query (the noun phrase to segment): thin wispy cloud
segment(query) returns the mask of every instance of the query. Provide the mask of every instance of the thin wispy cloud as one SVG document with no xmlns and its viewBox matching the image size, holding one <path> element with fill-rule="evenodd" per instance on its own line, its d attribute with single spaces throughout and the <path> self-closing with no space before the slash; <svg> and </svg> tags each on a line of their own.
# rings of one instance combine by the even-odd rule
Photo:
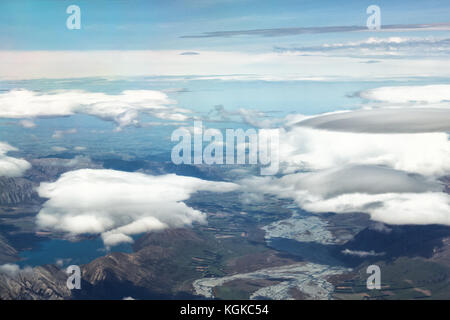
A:
<svg viewBox="0 0 450 320">
<path fill-rule="evenodd" d="M 283 47 L 277 46 L 273 49 L 277 52 L 286 53 L 293 53 L 301 55 L 323 55 L 342 56 L 388 58 L 399 58 L 407 56 L 447 56 L 450 52 L 450 39 L 422 38 L 390 37 L 384 38 L 371 37 L 363 41 L 338 43 L 329 43 L 313 46 L 289 47 Z"/>
<path fill-rule="evenodd" d="M 183 52 L 179 54 L 181 55 L 199 55 L 200 53 L 192 51 L 186 51 L 188 52 Z"/>
<path fill-rule="evenodd" d="M 248 30 L 218 31 L 211 31 L 193 35 L 185 35 L 180 38 L 212 38 L 223 37 L 223 38 L 239 36 L 249 36 L 272 37 L 289 36 L 307 34 L 341 33 L 352 32 L 374 32 L 365 26 L 319 26 L 317 27 L 303 27 L 281 28 L 256 29 Z M 399 32 L 404 31 L 429 30 L 450 30 L 450 22 L 444 23 L 422 24 L 400 24 L 384 25 L 379 32 L 390 32 L 395 31 Z"/>
</svg>

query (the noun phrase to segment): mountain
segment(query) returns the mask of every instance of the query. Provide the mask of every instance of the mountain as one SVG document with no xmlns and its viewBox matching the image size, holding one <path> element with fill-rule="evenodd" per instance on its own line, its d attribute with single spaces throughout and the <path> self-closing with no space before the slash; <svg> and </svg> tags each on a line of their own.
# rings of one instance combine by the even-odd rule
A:
<svg viewBox="0 0 450 320">
<path fill-rule="evenodd" d="M 0 233 L 0 264 L 16 261 L 18 252 L 11 246 L 5 237 L 3 237 Z"/>
<path fill-rule="evenodd" d="M 29 180 L 22 178 L 14 178 L 0 177 L 0 205 L 12 205 L 22 203 L 36 203 L 38 200 L 38 196 L 34 189 L 35 185 Z"/>
<path fill-rule="evenodd" d="M 148 233 L 140 238 L 134 245 L 135 252 L 130 254 L 114 252 L 101 257 L 82 267 L 83 281 L 87 283 L 77 297 L 88 297 L 94 299 L 120 299 L 126 296 L 143 299 L 167 299 L 192 297 L 188 292 L 189 288 L 183 285 L 197 275 L 194 269 L 188 264 L 193 260 L 185 253 L 192 252 L 197 247 L 204 245 L 203 240 L 196 236 L 191 229 L 170 229 L 159 232 Z"/>
<path fill-rule="evenodd" d="M 38 267 L 28 270 L 23 270 L 15 274 L 10 275 L 6 274 L 0 274 L 0 300 L 8 300 L 12 299 L 19 300 L 59 300 L 66 299 L 71 297 L 71 291 L 66 287 L 67 276 L 64 272 L 55 266 L 49 265 L 46 266 Z"/>
</svg>

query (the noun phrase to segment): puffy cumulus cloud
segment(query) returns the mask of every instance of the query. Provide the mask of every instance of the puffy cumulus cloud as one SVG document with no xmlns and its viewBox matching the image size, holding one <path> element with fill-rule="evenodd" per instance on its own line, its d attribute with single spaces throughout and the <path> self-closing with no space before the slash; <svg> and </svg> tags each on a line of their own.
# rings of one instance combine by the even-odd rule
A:
<svg viewBox="0 0 450 320">
<path fill-rule="evenodd" d="M 327 212 L 346 213 L 362 212 L 370 215 L 373 220 L 389 224 L 441 224 L 450 225 L 450 196 L 442 191 L 442 186 L 424 177 L 410 174 L 392 169 L 375 166 L 366 166 L 356 165 L 316 172 L 300 173 L 286 175 L 280 178 L 270 177 L 254 177 L 240 181 L 244 189 L 265 194 L 271 194 L 281 198 L 291 198 L 301 207 L 309 212 L 323 213 Z"/>
<path fill-rule="evenodd" d="M 172 227 L 180 227 L 189 225 L 193 222 L 205 222 L 206 215 L 200 211 L 187 206 L 183 201 L 188 199 L 190 195 L 198 191 L 221 192 L 227 192 L 235 190 L 238 186 L 232 183 L 207 181 L 191 177 L 178 176 L 173 174 L 153 176 L 140 173 L 98 169 L 83 169 L 64 173 L 57 181 L 50 183 L 42 183 L 37 189 L 40 196 L 47 199 L 37 217 L 37 223 L 39 227 L 49 230 L 62 231 L 73 235 L 82 234 L 100 234 L 106 246 L 111 246 L 124 242 L 132 242 L 130 235 Z"/>
<path fill-rule="evenodd" d="M 120 127 L 139 124 L 138 117 L 140 113 L 145 113 L 159 119 L 182 121 L 188 119 L 189 110 L 175 107 L 173 102 L 164 92 L 149 90 L 128 90 L 116 95 L 75 90 L 66 90 L 44 93 L 37 92 L 24 89 L 17 89 L 0 94 L 0 117 L 5 118 L 28 118 L 58 116 L 67 116 L 75 114 L 86 114 L 96 116 L 102 119 L 113 121 Z"/>
<path fill-rule="evenodd" d="M 16 151 L 17 149 L 4 142 L 0 142 L 0 176 L 15 177 L 22 176 L 25 171 L 31 168 L 31 164 L 27 161 L 23 159 L 11 157 L 7 156 L 6 154 L 11 151 Z"/>
<path fill-rule="evenodd" d="M 375 106 L 367 107 L 359 110 L 334 112 L 310 117 L 300 118 L 296 121 L 291 121 L 284 132 L 281 148 L 285 152 L 280 155 L 292 163 L 301 164 L 309 170 L 326 169 L 351 163 L 383 165 L 397 169 L 427 175 L 447 175 L 450 171 L 450 145 L 448 132 L 450 131 L 450 85 L 430 85 L 426 86 L 413 86 L 383 87 L 360 92 L 360 96 L 375 102 Z"/>
<path fill-rule="evenodd" d="M 319 170 L 335 168 L 351 164 L 360 164 L 388 166 L 394 169 L 425 175 L 432 175 L 441 176 L 450 173 L 450 144 L 448 134 L 443 132 L 404 134 L 381 134 L 339 132 L 303 127 L 294 127 L 290 129 L 280 129 L 279 148 L 280 162 L 285 173 L 293 172 L 297 170 Z"/>
<path fill-rule="evenodd" d="M 450 107 L 450 84 L 440 84 L 439 85 L 407 86 L 381 87 L 364 91 L 358 93 L 359 96 L 366 99 L 394 103 L 406 103 L 425 104 L 438 103 L 442 102 L 447 103 L 447 107 Z"/>
<path fill-rule="evenodd" d="M 427 175 L 447 175 L 450 171 L 450 145 L 448 132 L 450 131 L 450 85 L 430 85 L 426 86 L 413 86 L 383 87 L 360 92 L 360 96 L 375 102 L 375 105 L 358 110 L 334 112 L 310 117 L 299 118 L 287 124 L 281 147 L 285 151 L 282 155 L 288 162 L 302 164 L 308 169 L 313 170 L 324 169 L 352 163 L 383 165 L 397 169 Z"/>
<path fill-rule="evenodd" d="M 371 101 L 372 105 L 356 111 L 343 111 L 307 117 L 299 115 L 285 117 L 285 127 L 280 130 L 278 154 L 284 176 L 278 178 L 272 177 L 244 179 L 240 182 L 246 194 L 245 199 L 250 197 L 247 193 L 271 194 L 281 198 L 292 198 L 303 209 L 316 213 L 327 212 L 345 213 L 362 212 L 369 214 L 373 220 L 389 224 L 439 224 L 450 225 L 450 196 L 443 192 L 443 185 L 439 182 L 439 178 L 450 174 L 450 144 L 448 132 L 450 128 L 449 85 L 433 85 L 429 86 L 385 87 L 359 92 L 360 96 Z"/>
<path fill-rule="evenodd" d="M 382 108 L 380 109 L 374 109 L 332 113 L 325 115 L 311 118 L 297 123 L 298 126 L 303 126 L 326 130 L 352 132 L 381 133 L 400 133 L 443 132 L 450 131 L 450 108 L 446 109 L 442 108 Z"/>
</svg>

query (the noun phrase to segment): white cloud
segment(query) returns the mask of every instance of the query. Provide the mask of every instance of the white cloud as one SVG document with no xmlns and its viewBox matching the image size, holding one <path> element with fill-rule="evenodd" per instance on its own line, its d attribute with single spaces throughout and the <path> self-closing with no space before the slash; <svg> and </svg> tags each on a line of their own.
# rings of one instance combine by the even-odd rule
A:
<svg viewBox="0 0 450 320">
<path fill-rule="evenodd" d="M 349 165 L 343 167 L 324 170 L 316 172 L 300 173 L 286 176 L 282 178 L 283 182 L 299 190 L 308 190 L 308 192 L 318 195 L 326 199 L 349 193 L 363 193 L 370 194 L 393 193 L 418 193 L 430 191 L 442 191 L 442 185 L 433 181 L 429 181 L 425 178 L 419 175 L 415 175 L 385 167 L 368 165 Z"/>
<path fill-rule="evenodd" d="M 448 134 L 443 132 L 428 133 L 394 134 L 381 134 L 338 132 L 302 127 L 295 127 L 289 130 L 280 129 L 280 143 L 279 147 L 280 161 L 286 165 L 285 172 L 291 172 L 302 169 L 309 170 L 320 170 L 333 168 L 351 164 L 360 164 L 381 165 L 404 171 L 426 175 L 442 176 L 450 172 L 450 144 Z"/>
<path fill-rule="evenodd" d="M 25 120 L 20 120 L 19 123 L 22 127 L 27 128 L 33 128 L 37 125 L 31 120 L 23 119 Z"/>
<path fill-rule="evenodd" d="M 428 85 L 419 86 L 383 87 L 360 92 L 361 97 L 382 103 L 372 107 L 365 106 L 362 110 L 336 112 L 299 119 L 288 123 L 291 129 L 284 132 L 284 136 L 280 137 L 281 145 L 281 157 L 293 165 L 301 165 L 307 169 L 313 170 L 326 169 L 353 163 L 361 164 L 384 165 L 399 170 L 426 175 L 442 176 L 450 173 L 450 144 L 449 140 L 450 122 L 450 85 Z"/>
<path fill-rule="evenodd" d="M 403 133 L 450 132 L 450 85 L 446 84 L 411 86 L 381 87 L 358 92 L 356 95 L 369 101 L 363 105 L 363 109 L 359 110 L 333 112 L 326 114 L 301 119 L 296 123 L 291 124 L 301 126 L 334 131 L 375 133 Z"/>
<path fill-rule="evenodd" d="M 449 86 L 434 85 L 419 87 L 387 87 L 370 90 L 360 93 L 361 97 L 381 102 L 377 106 L 354 111 L 336 112 L 311 117 L 296 116 L 286 117 L 286 127 L 280 130 L 279 155 L 284 174 L 281 178 L 271 177 L 255 177 L 241 181 L 243 191 L 259 194 L 271 194 L 281 198 L 290 198 L 305 210 L 318 213 L 329 212 L 343 213 L 362 212 L 369 214 L 373 220 L 389 224 L 439 224 L 450 225 L 450 195 L 443 192 L 443 186 L 439 178 L 450 174 L 449 107 Z"/>
<path fill-rule="evenodd" d="M 287 48 L 283 47 L 277 47 L 276 50 L 280 52 L 288 52 L 307 55 L 340 56 L 369 57 L 379 58 L 382 57 L 416 57 L 447 56 L 450 52 L 450 39 L 446 38 L 435 38 L 431 37 L 425 38 L 392 37 L 382 38 L 370 37 L 361 41 L 356 41 L 341 43 L 330 43 L 314 46 L 300 46 Z"/>
<path fill-rule="evenodd" d="M 96 116 L 102 119 L 113 121 L 117 123 L 119 127 L 130 125 L 139 125 L 138 119 L 139 113 L 145 113 L 157 118 L 162 119 L 181 121 L 188 119 L 189 110 L 178 108 L 174 106 L 175 102 L 169 99 L 165 93 L 159 91 L 147 90 L 128 90 L 116 95 L 94 92 L 90 92 L 75 90 L 67 90 L 45 93 L 41 93 L 24 89 L 16 89 L 0 94 L 0 117 L 5 118 L 33 118 L 37 117 L 66 116 L 77 114 L 86 114 Z M 60 137 L 64 132 L 55 132 L 55 138 Z"/>
<path fill-rule="evenodd" d="M 413 103 L 421 105 L 428 104 L 446 102 L 446 107 L 450 108 L 450 84 L 439 84 L 438 85 L 408 86 L 381 87 L 360 92 L 359 96 L 366 99 L 393 103 L 406 103 L 410 104 Z"/>
<path fill-rule="evenodd" d="M 58 258 L 55 260 L 55 264 L 59 267 L 61 268 L 65 265 L 69 264 L 72 259 L 70 258 Z"/>
<path fill-rule="evenodd" d="M 11 157 L 7 156 L 6 154 L 11 151 L 16 151 L 17 149 L 4 142 L 0 142 L 0 176 L 15 177 L 22 176 L 25 171 L 31 168 L 31 164 L 23 159 Z"/>
<path fill-rule="evenodd" d="M 26 267 L 22 269 L 16 264 L 11 264 L 10 263 L 6 264 L 0 265 L 0 273 L 2 273 L 8 275 L 9 277 L 13 277 L 17 276 L 20 272 L 25 272 L 30 273 L 28 272 L 33 272 L 33 269 L 30 267 Z"/>
<path fill-rule="evenodd" d="M 346 56 L 338 57 L 330 57 L 314 55 L 306 56 L 300 56 L 294 53 L 263 52 L 199 51 L 200 55 L 180 55 L 183 51 L 173 50 L 111 51 L 0 51 L 0 80 L 49 78 L 58 79 L 93 77 L 169 76 L 226 76 L 230 79 L 239 78 L 243 75 L 266 80 L 321 79 L 332 77 L 339 78 L 368 79 L 404 77 L 450 76 L 449 59 L 445 57 L 424 57 L 420 59 L 379 59 L 382 64 L 362 64 L 368 57 L 354 58 Z"/>
<path fill-rule="evenodd" d="M 343 252 L 342 253 L 346 255 L 351 255 L 360 257 L 377 256 L 382 256 L 386 254 L 383 252 L 376 252 L 372 250 L 370 251 L 363 251 L 346 249 L 341 251 Z"/>
<path fill-rule="evenodd" d="M 54 146 L 50 148 L 52 149 L 50 150 L 57 152 L 63 152 L 69 150 L 65 147 Z"/>
<path fill-rule="evenodd" d="M 46 229 L 67 232 L 73 235 L 88 233 L 93 234 L 100 233 L 106 246 L 110 246 L 123 242 L 132 242 L 130 235 L 171 227 L 180 227 L 189 225 L 193 222 L 205 222 L 206 214 L 187 206 L 183 201 L 188 199 L 190 195 L 198 191 L 225 192 L 235 190 L 238 186 L 231 183 L 206 181 L 197 178 L 180 176 L 172 174 L 158 176 L 110 170 L 104 170 L 82 169 L 65 173 L 57 181 L 50 183 L 41 183 L 37 190 L 40 196 L 48 199 L 37 216 L 37 223 L 39 227 Z"/>
<path fill-rule="evenodd" d="M 20 268 L 18 265 L 14 264 L 2 264 L 4 265 L 0 265 L 0 273 L 4 273 L 11 276 L 18 274 L 20 270 Z"/>
<path fill-rule="evenodd" d="M 379 108 L 345 112 L 338 112 L 311 118 L 298 122 L 297 125 L 335 131 L 377 133 L 409 133 L 432 132 L 450 132 L 450 108 L 426 108 Z"/>
<path fill-rule="evenodd" d="M 280 178 L 268 177 L 255 177 L 241 181 L 242 188 L 255 192 L 271 194 L 281 198 L 291 198 L 302 208 L 310 212 L 323 213 L 329 212 L 342 213 L 348 213 L 361 212 L 369 214 L 373 220 L 389 224 L 439 224 L 450 225 L 450 196 L 442 191 L 442 186 L 423 177 L 415 176 L 410 176 L 403 172 L 385 168 L 369 166 L 352 166 L 339 169 L 309 173 L 301 173 L 286 175 Z"/>
<path fill-rule="evenodd" d="M 256 110 L 240 108 L 236 110 L 231 111 L 226 109 L 221 105 L 216 105 L 207 115 L 204 120 L 216 122 L 242 122 L 254 127 L 261 128 L 269 128 L 273 127 L 281 122 L 281 119 L 274 118 L 264 112 Z"/>
<path fill-rule="evenodd" d="M 52 136 L 52 138 L 57 139 L 61 139 L 64 135 L 69 134 L 73 134 L 77 133 L 77 129 L 73 128 L 72 129 L 64 130 L 55 130 Z"/>
</svg>

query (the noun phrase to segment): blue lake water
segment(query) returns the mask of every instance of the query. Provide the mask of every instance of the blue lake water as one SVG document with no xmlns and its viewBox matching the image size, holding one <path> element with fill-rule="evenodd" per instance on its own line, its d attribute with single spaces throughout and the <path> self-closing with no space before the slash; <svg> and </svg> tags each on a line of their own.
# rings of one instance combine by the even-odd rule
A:
<svg viewBox="0 0 450 320">
<path fill-rule="evenodd" d="M 72 242 L 67 240 L 55 239 L 51 239 L 40 242 L 38 247 L 30 251 L 23 251 L 18 255 L 23 259 L 17 263 L 20 267 L 30 266 L 35 266 L 47 264 L 55 264 L 57 260 L 63 259 L 65 265 L 73 264 L 78 265 L 89 263 L 91 261 L 108 253 L 104 246 L 103 241 L 99 238 L 93 239 Z M 132 248 L 130 244 L 123 244 L 113 247 L 111 251 L 132 252 Z"/>
</svg>

